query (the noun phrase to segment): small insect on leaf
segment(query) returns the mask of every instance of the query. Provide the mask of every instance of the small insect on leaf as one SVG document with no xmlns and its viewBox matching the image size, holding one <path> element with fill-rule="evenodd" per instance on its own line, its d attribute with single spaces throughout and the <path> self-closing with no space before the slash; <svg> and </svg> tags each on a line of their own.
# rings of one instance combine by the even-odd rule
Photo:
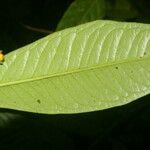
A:
<svg viewBox="0 0 150 150">
<path fill-rule="evenodd" d="M 4 55 L 1 49 L 0 52 L 0 65 L 3 64 L 4 60 Z"/>
</svg>

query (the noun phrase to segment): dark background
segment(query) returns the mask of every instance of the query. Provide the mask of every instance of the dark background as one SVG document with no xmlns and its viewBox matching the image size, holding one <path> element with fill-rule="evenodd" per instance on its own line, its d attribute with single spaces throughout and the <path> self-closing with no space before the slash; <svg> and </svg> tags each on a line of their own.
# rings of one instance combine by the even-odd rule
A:
<svg viewBox="0 0 150 150">
<path fill-rule="evenodd" d="M 29 43 L 31 43 L 36 40 L 49 34 L 47 33 L 36 32 L 25 27 L 26 24 L 35 28 L 41 28 L 46 30 L 55 31 L 56 26 L 58 23 L 64 12 L 73 0 L 1 0 L 0 3 L 0 49 L 3 49 L 6 53 L 10 51 L 25 45 Z"/>
<path fill-rule="evenodd" d="M 55 150 L 59 149 L 72 150 L 100 150 L 134 150 L 132 149 L 146 150 L 150 149 L 150 94 L 136 101 L 126 105 L 102 111 L 78 114 L 62 115 L 46 115 L 21 112 L 12 110 L 0 109 L 0 150 L 7 150 L 11 149 L 18 150 L 26 150 L 24 149 L 33 150 L 48 150 L 50 149 Z M 43 33 L 41 29 L 47 30 L 51 32 L 54 32 L 59 21 L 65 11 L 73 0 L 0 0 L 0 49 L 3 49 L 4 53 L 7 53 L 15 49 L 30 43 L 49 34 L 47 33 Z M 150 22 L 150 0 L 138 0 L 140 1 L 131 0 L 131 2 L 138 11 L 140 15 L 135 18 L 124 20 L 127 21 L 133 21 L 146 23 Z M 40 29 L 37 31 L 27 28 L 27 26 Z M 116 0 L 109 0 L 114 4 Z M 108 15 L 103 19 L 109 19 Z"/>
<path fill-rule="evenodd" d="M 0 49 L 3 49 L 5 53 L 7 53 L 13 50 L 23 46 L 36 40 L 47 35 L 48 35 L 48 33 L 44 33 L 32 30 L 27 28 L 26 25 L 35 28 L 49 30 L 50 32 L 54 32 L 58 23 L 65 11 L 74 0 L 1 0 L 0 3 Z M 150 22 L 150 1 L 148 0 L 128 0 L 130 1 L 133 8 L 134 9 L 136 9 L 139 14 L 139 15 L 133 18 L 128 17 L 122 21 L 130 21 L 148 23 Z M 112 12 L 110 12 L 110 14 L 105 16 L 104 19 L 109 19 L 118 20 L 120 14 L 116 12 L 116 16 L 111 16 Z M 115 5 L 115 0 L 105 0 L 112 4 L 112 6 Z"/>
</svg>

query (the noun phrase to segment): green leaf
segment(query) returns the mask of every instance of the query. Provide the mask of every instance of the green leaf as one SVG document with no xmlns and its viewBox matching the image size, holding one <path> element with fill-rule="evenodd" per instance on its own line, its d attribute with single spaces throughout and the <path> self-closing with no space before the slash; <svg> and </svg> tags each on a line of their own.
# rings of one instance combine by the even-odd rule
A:
<svg viewBox="0 0 150 150">
<path fill-rule="evenodd" d="M 58 30 L 64 29 L 68 27 L 72 27 L 83 23 L 92 21 L 96 20 L 101 19 L 104 17 L 105 13 L 105 1 L 103 0 L 75 0 L 68 9 L 65 13 L 61 20 L 60 21 L 57 27 L 57 31 Z"/>
<path fill-rule="evenodd" d="M 110 21 L 95 21 L 90 23 L 85 24 L 72 28 L 67 29 L 50 35 L 29 45 L 12 52 L 6 55 L 4 64 L 0 66 L 0 107 L 33 112 L 50 114 L 65 113 L 77 113 L 86 112 L 105 109 L 125 104 L 150 93 L 150 25 L 134 23 L 122 23 Z"/>
</svg>

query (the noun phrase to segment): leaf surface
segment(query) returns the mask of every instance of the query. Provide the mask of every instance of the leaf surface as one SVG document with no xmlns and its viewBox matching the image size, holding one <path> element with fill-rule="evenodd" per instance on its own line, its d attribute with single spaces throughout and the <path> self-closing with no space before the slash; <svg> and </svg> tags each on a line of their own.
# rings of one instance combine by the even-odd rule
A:
<svg viewBox="0 0 150 150">
<path fill-rule="evenodd" d="M 92 21 L 96 20 L 101 19 L 104 17 L 105 13 L 105 1 L 103 0 L 75 0 L 70 6 L 65 13 L 59 23 L 57 27 L 57 31 L 58 30 L 64 29 L 68 27 L 72 27 L 83 23 Z"/>
<path fill-rule="evenodd" d="M 4 64 L 0 66 L 0 107 L 32 112 L 52 114 L 63 113 L 77 113 L 86 112 L 105 109 L 125 104 L 150 93 L 150 26 L 145 24 L 131 23 L 123 23 L 111 21 L 95 21 L 90 23 L 85 24 L 54 33 L 46 37 L 6 55 Z"/>
</svg>

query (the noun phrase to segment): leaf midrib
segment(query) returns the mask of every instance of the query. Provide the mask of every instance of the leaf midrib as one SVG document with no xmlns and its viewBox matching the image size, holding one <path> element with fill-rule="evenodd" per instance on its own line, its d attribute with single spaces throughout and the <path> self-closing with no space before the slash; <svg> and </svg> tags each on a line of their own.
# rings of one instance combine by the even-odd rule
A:
<svg viewBox="0 0 150 150">
<path fill-rule="evenodd" d="M 45 79 L 58 77 L 60 76 L 64 76 L 75 73 L 78 73 L 90 70 L 103 68 L 106 67 L 118 65 L 127 63 L 138 62 L 143 61 L 147 59 L 150 59 L 150 56 L 146 57 L 139 57 L 137 58 L 124 61 L 112 62 L 107 64 L 97 65 L 93 66 L 80 69 L 77 69 L 73 71 L 60 73 L 53 74 L 45 76 L 41 76 L 33 78 L 29 78 L 22 80 L 18 80 L 10 82 L 8 82 L 0 84 L 0 87 L 4 87 L 8 86 L 15 85 L 28 82 L 32 82 Z"/>
</svg>

